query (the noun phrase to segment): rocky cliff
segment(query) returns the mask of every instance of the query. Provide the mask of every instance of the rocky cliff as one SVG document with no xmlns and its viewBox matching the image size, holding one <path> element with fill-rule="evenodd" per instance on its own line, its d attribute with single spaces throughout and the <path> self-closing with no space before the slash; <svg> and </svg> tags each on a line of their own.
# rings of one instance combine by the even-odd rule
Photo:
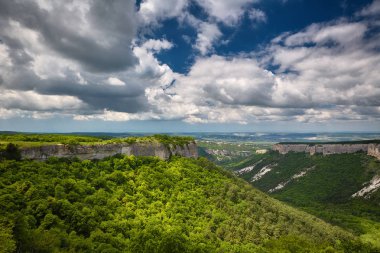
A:
<svg viewBox="0 0 380 253">
<path fill-rule="evenodd" d="M 187 157 L 198 158 L 198 153 L 197 146 L 194 141 L 181 146 L 179 145 L 166 145 L 156 142 L 137 142 L 130 144 L 126 143 L 110 144 L 84 145 L 65 145 L 61 144 L 55 145 L 49 145 L 34 147 L 30 147 L 21 149 L 21 154 L 22 158 L 27 159 L 43 160 L 53 156 L 56 157 L 64 157 L 68 158 L 73 157 L 77 157 L 82 160 L 87 159 L 100 159 L 118 154 L 141 156 L 156 156 L 166 161 L 171 155 L 177 155 Z"/>
<path fill-rule="evenodd" d="M 277 151 L 281 154 L 285 154 L 289 152 L 304 152 L 313 155 L 317 153 L 325 155 L 334 154 L 350 153 L 361 152 L 365 152 L 369 155 L 373 156 L 380 159 L 380 144 L 376 143 L 362 144 L 363 143 L 347 144 L 295 144 L 297 143 L 291 144 L 284 144 L 280 143 L 273 146 L 273 150 Z"/>
<path fill-rule="evenodd" d="M 380 161 L 380 144 L 370 144 L 369 143 L 368 148 L 367 154 L 371 156 L 373 156 L 379 159 Z"/>
</svg>

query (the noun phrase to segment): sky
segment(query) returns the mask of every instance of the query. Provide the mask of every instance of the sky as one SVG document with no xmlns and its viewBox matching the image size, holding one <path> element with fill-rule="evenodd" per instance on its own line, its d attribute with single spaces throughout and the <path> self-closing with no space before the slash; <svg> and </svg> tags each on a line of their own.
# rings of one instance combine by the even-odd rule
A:
<svg viewBox="0 0 380 253">
<path fill-rule="evenodd" d="M 114 0 L 110 1 L 78 0 L 67 1 L 53 0 L 0 0 L 0 130 L 38 132 L 170 132 L 222 131 L 299 132 L 380 131 L 380 0 L 193 0 Z"/>
</svg>

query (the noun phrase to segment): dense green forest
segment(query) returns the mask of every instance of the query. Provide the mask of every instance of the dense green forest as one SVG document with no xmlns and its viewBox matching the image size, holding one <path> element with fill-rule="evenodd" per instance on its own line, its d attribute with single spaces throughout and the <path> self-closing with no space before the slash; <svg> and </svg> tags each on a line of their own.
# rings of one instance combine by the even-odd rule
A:
<svg viewBox="0 0 380 253">
<path fill-rule="evenodd" d="M 0 163 L 0 252 L 255 252 L 372 252 L 370 246 L 362 243 L 351 234 L 341 229 L 330 225 L 306 213 L 297 210 L 267 196 L 240 179 L 203 158 L 195 159 L 172 157 L 168 162 L 152 157 L 117 156 L 97 161 L 49 158 L 46 162 L 5 160 Z"/>
<path fill-rule="evenodd" d="M 270 193 L 274 197 L 319 217 L 330 223 L 337 225 L 361 237 L 363 241 L 369 242 L 380 248 L 380 191 L 376 191 L 369 196 L 352 198 L 352 195 L 361 189 L 376 175 L 380 175 L 380 161 L 363 153 L 328 155 L 330 156 L 317 155 L 311 156 L 305 153 L 295 153 L 291 152 L 285 155 L 281 155 L 276 152 L 271 152 L 263 155 L 254 155 L 248 158 L 228 165 L 236 171 L 254 165 L 253 169 L 240 174 L 240 176 L 262 191 Z M 251 181 L 265 166 L 269 166 L 270 170 L 258 180 Z M 304 172 L 305 174 L 296 178 L 291 178 Z M 275 188 L 282 183 L 283 187 Z"/>
</svg>

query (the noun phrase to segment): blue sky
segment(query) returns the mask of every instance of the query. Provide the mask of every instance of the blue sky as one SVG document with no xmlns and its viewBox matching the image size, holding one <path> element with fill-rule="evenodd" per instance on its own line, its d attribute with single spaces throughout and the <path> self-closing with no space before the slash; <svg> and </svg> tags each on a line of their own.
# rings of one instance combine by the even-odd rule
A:
<svg viewBox="0 0 380 253">
<path fill-rule="evenodd" d="M 53 132 L 90 131 L 129 132 L 261 131 L 293 132 L 346 131 L 380 131 L 380 1 L 252 0 L 147 0 L 135 2 L 130 0 L 100 1 L 17 1 L 0 1 L 0 130 Z"/>
</svg>

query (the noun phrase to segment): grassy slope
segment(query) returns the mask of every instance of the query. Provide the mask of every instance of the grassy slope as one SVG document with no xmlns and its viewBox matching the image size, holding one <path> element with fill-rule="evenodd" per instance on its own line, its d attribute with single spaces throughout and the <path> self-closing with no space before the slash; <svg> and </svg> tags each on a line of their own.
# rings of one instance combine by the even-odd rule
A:
<svg viewBox="0 0 380 253">
<path fill-rule="evenodd" d="M 361 234 L 363 239 L 371 242 L 380 247 L 380 209 L 379 201 L 380 197 L 379 191 L 369 199 L 352 199 L 351 195 L 363 187 L 363 183 L 367 182 L 376 174 L 380 174 L 380 162 L 373 158 L 361 153 L 323 156 L 320 155 L 312 156 L 302 153 L 290 153 L 286 155 L 280 155 L 277 153 L 272 153 L 265 155 L 252 157 L 235 165 L 235 170 L 250 165 L 263 158 L 263 161 L 254 170 L 241 176 L 248 181 L 264 166 L 270 164 L 277 164 L 272 171 L 268 173 L 259 180 L 253 183 L 254 186 L 266 192 L 275 187 L 280 183 L 286 181 L 296 174 L 308 168 L 315 167 L 304 176 L 292 181 L 282 189 L 277 191 L 273 192 L 273 196 L 281 200 L 301 208 L 334 224 L 339 225 L 358 234 Z"/>
<path fill-rule="evenodd" d="M 174 158 L 168 162 L 153 158 L 140 158 L 120 156 L 99 161 L 75 161 L 50 159 L 46 162 L 26 161 L 3 161 L 0 165 L 0 252 L 11 252 L 16 249 L 22 252 L 52 252 L 57 251 L 80 252 L 251 252 L 319 252 L 326 249 L 330 252 L 368 252 L 364 246 L 352 241 L 352 235 L 336 227 L 330 225 L 308 214 L 288 206 L 256 190 L 244 181 L 221 169 L 204 159 L 197 160 L 184 158 Z"/>
</svg>

